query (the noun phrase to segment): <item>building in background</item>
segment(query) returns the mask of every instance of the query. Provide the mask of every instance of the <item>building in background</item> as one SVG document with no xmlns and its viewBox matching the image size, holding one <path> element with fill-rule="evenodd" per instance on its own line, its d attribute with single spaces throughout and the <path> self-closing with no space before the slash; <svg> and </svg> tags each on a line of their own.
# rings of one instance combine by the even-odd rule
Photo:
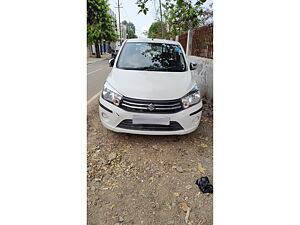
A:
<svg viewBox="0 0 300 225">
<path fill-rule="evenodd" d="M 127 28 L 126 25 L 122 24 L 121 24 L 120 28 L 121 26 L 121 38 L 120 38 L 122 42 L 126 39 L 127 39 L 127 34 L 126 36 L 127 32 Z"/>
<path fill-rule="evenodd" d="M 119 26 L 117 26 L 117 32 L 118 36 L 120 36 L 118 41 L 115 44 L 115 48 L 112 49 L 115 50 L 119 50 L 122 44 L 127 38 L 127 29 L 126 25 L 122 24 Z M 121 29 L 121 32 L 120 31 Z M 121 37 L 120 35 L 121 34 Z"/>
</svg>

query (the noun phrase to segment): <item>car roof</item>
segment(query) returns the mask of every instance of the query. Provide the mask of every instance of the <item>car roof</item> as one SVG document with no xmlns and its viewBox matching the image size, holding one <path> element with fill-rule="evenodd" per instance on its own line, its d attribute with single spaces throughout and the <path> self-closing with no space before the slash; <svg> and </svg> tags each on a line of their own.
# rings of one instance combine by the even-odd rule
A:
<svg viewBox="0 0 300 225">
<path fill-rule="evenodd" d="M 173 44 L 179 45 L 179 42 L 175 41 L 168 40 L 162 39 L 152 39 L 148 38 L 150 39 L 127 39 L 126 42 L 139 42 L 154 43 L 158 43 Z"/>
</svg>

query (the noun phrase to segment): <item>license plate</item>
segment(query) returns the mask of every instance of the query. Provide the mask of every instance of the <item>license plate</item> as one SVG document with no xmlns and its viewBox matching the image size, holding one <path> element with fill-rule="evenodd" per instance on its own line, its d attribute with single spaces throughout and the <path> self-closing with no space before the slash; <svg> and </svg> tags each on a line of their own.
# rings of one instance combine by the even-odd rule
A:
<svg viewBox="0 0 300 225">
<path fill-rule="evenodd" d="M 151 124 L 166 125 L 170 125 L 170 118 L 168 117 L 150 117 L 137 115 L 133 115 L 132 120 L 133 120 L 133 124 Z"/>
</svg>

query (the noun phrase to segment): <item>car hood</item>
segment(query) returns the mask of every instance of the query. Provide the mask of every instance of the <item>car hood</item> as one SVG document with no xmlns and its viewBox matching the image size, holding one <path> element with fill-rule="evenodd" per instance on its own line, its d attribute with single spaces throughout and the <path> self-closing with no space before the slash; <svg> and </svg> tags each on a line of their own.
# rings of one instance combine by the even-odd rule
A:
<svg viewBox="0 0 300 225">
<path fill-rule="evenodd" d="M 125 70 L 114 68 L 106 80 L 121 94 L 127 97 L 139 99 L 160 100 L 166 100 L 177 99 L 182 97 L 188 93 L 194 86 L 195 82 L 192 78 L 190 71 L 182 72 L 171 72 L 149 71 Z"/>
</svg>

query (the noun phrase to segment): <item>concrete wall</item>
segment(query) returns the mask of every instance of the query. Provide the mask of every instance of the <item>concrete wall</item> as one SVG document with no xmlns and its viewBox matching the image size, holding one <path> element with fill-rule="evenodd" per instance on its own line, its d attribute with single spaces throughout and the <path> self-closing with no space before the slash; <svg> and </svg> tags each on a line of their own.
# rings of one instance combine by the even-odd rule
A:
<svg viewBox="0 0 300 225">
<path fill-rule="evenodd" d="M 197 69 L 192 71 L 192 74 L 194 78 L 199 86 L 201 90 L 201 96 L 205 97 L 206 98 L 210 101 L 214 100 L 213 99 L 213 59 L 204 58 L 200 57 L 192 56 L 188 55 L 187 57 L 190 63 L 191 62 L 196 62 L 198 65 Z"/>
<path fill-rule="evenodd" d="M 199 65 L 198 66 L 196 70 L 192 71 L 192 74 L 194 78 L 199 86 L 201 90 L 201 95 L 211 102 L 213 101 L 213 59 L 210 59 L 201 57 L 193 56 L 191 55 L 192 47 L 192 30 L 188 30 L 187 42 L 186 51 L 187 59 L 191 62 L 195 62 Z M 176 41 L 180 40 L 178 34 L 175 38 Z"/>
</svg>

